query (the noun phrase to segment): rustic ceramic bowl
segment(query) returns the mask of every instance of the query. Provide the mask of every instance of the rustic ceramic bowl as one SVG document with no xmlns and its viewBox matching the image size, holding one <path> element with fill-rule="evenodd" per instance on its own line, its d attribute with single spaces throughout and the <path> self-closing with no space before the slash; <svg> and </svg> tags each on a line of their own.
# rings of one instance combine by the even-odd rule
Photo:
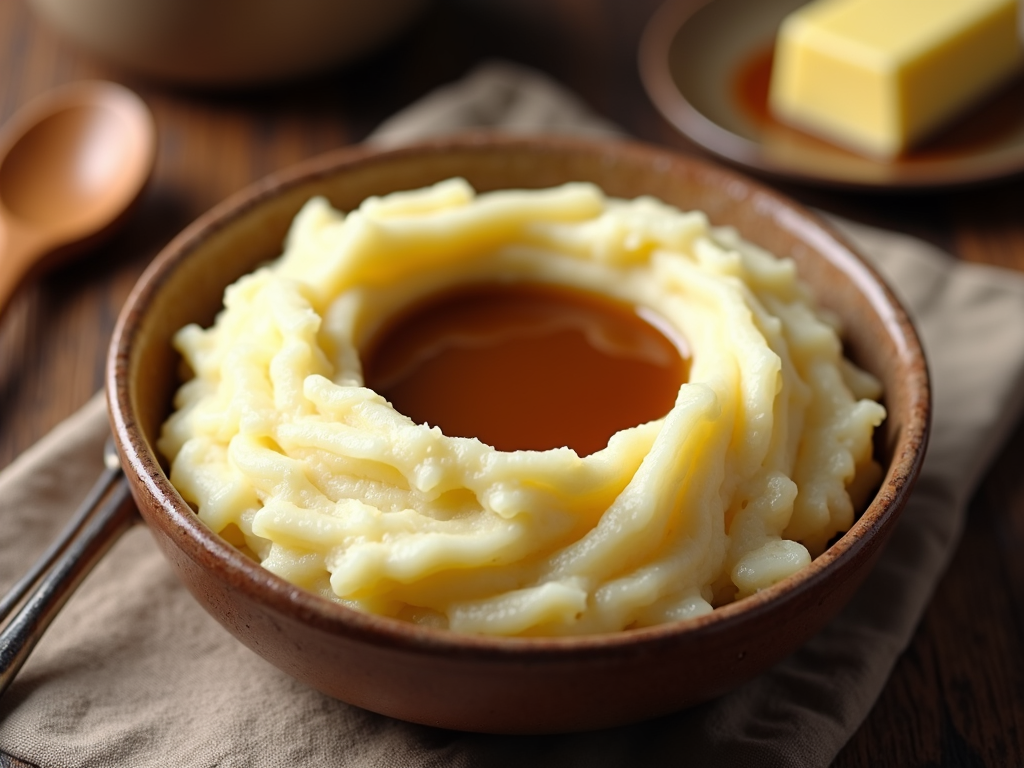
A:
<svg viewBox="0 0 1024 768">
<path fill-rule="evenodd" d="M 175 571 L 199 602 L 243 643 L 286 672 L 332 696 L 392 717 L 441 727 L 489 732 L 538 733 L 600 728 L 654 717 L 715 696 L 758 673 L 799 646 L 842 607 L 871 567 L 902 510 L 922 460 L 929 420 L 929 390 L 925 362 L 913 327 L 891 292 L 845 241 L 819 219 L 786 198 L 737 174 L 661 150 L 634 144 L 561 139 L 504 140 L 479 136 L 388 151 L 346 150 L 324 156 L 251 187 L 200 218 L 163 251 L 140 280 L 121 315 L 113 338 L 107 376 L 113 429 L 138 508 Z M 153 446 L 178 384 L 178 356 L 171 348 L 171 334 L 187 323 L 209 324 L 220 307 L 224 286 L 278 254 L 291 219 L 310 195 L 326 195 L 339 209 L 350 210 L 367 196 L 419 187 L 453 176 L 464 176 L 478 189 L 546 187 L 570 180 L 590 180 L 614 196 L 654 195 L 683 209 L 703 208 L 713 223 L 734 225 L 744 237 L 776 253 L 791 255 L 824 304 L 843 318 L 849 354 L 883 381 L 889 416 L 879 436 L 878 451 L 887 471 L 880 491 L 850 531 L 804 570 L 764 591 L 696 619 L 613 634 L 551 639 L 467 636 L 357 612 L 297 588 L 261 568 L 204 526 L 174 489 Z"/>
</svg>

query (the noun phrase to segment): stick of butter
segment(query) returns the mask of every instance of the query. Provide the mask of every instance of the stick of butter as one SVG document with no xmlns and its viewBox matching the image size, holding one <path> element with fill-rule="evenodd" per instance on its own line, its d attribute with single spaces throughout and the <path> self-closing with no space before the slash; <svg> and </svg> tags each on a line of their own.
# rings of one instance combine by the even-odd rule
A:
<svg viewBox="0 0 1024 768">
<path fill-rule="evenodd" d="M 929 136 L 1009 79 L 1024 61 L 1024 47 L 1017 33 L 1017 0 L 818 0 L 796 10 L 782 22 L 777 40 L 769 96 L 771 111 L 780 119 L 859 152 L 883 158 L 894 157 Z"/>
</svg>

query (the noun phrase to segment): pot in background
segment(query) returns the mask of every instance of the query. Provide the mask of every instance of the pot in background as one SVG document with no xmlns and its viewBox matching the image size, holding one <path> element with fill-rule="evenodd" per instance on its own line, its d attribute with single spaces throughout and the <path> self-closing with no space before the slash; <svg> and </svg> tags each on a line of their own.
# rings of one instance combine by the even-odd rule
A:
<svg viewBox="0 0 1024 768">
<path fill-rule="evenodd" d="M 248 85 L 288 79 L 353 60 L 390 41 L 412 22 L 426 0 L 248 0 L 28 0 L 38 15 L 75 43 L 114 64 L 153 78 L 185 84 L 213 86 Z"/>
</svg>

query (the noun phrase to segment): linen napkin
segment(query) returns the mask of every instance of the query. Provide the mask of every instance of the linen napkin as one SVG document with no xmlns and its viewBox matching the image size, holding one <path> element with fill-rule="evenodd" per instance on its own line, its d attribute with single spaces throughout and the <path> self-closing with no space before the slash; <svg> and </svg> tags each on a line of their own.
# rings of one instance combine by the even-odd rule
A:
<svg viewBox="0 0 1024 768">
<path fill-rule="evenodd" d="M 132 530 L 109 553 L 56 620 L 0 704 L 0 750 L 44 768 L 104 766 L 278 766 L 285 765 L 486 768 L 523 765 L 607 767 L 682 764 L 709 766 L 826 766 L 868 713 L 911 634 L 958 540 L 968 500 L 981 475 L 1024 406 L 1024 275 L 960 262 L 926 244 L 901 235 L 838 222 L 902 294 L 922 334 L 934 377 L 934 435 L 921 477 L 883 558 L 848 607 L 808 644 L 775 667 L 718 700 L 645 723 L 593 733 L 536 737 L 489 736 L 454 732 L 400 722 L 330 699 L 292 680 L 233 639 L 180 587 L 143 526 Z M 101 469 L 101 447 L 108 429 L 103 402 L 98 396 L 0 474 L 0 589 L 12 583 L 46 545 Z M 383 125 L 372 140 L 386 145 L 479 125 L 522 131 L 615 133 L 614 127 L 588 113 L 578 100 L 538 73 L 494 62 L 407 109 Z"/>
</svg>

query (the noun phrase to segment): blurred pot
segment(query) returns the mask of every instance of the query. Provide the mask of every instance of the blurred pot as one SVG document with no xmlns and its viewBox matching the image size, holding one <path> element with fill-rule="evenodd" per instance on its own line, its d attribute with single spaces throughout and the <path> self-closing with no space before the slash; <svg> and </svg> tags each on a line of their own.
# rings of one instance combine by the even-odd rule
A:
<svg viewBox="0 0 1024 768">
<path fill-rule="evenodd" d="M 286 79 L 350 61 L 384 44 L 406 28 L 424 4 L 424 0 L 287 0 L 70 0 L 28 0 L 38 15 L 75 43 L 113 63 L 151 77 L 192 85 L 242 85 Z"/>
</svg>

